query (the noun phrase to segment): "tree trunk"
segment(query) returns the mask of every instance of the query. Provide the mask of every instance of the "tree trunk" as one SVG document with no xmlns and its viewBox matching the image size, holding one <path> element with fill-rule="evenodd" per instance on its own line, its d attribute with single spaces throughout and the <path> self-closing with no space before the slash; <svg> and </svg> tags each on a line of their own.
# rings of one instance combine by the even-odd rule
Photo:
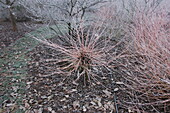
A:
<svg viewBox="0 0 170 113">
<path fill-rule="evenodd" d="M 13 31 L 18 31 L 16 21 L 15 17 L 12 12 L 10 8 L 9 10 L 10 15 L 10 19 L 13 29 Z"/>
<path fill-rule="evenodd" d="M 72 35 L 72 30 L 71 23 L 67 23 L 68 27 L 68 31 L 69 35 Z"/>
</svg>

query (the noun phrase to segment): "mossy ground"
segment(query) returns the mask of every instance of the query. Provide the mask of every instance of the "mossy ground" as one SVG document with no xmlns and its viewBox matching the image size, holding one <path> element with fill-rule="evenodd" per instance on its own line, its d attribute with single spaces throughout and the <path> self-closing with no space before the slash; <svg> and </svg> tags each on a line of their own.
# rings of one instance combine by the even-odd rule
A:
<svg viewBox="0 0 170 113">
<path fill-rule="evenodd" d="M 31 58 L 27 56 L 27 53 L 36 47 L 39 43 L 39 42 L 32 38 L 30 37 L 33 36 L 38 37 L 51 38 L 55 36 L 56 34 L 56 32 L 52 31 L 47 27 L 43 27 L 45 28 L 40 28 L 30 33 L 25 35 L 25 37 L 19 39 L 6 48 L 1 50 L 0 51 L 0 113 L 10 112 L 11 113 L 24 113 L 24 112 L 20 106 L 21 104 L 22 106 L 23 99 L 25 95 L 26 91 L 26 86 L 25 79 L 28 75 L 27 70 L 27 65 L 30 60 L 31 62 Z M 58 29 L 54 26 L 52 26 L 53 29 Z"/>
</svg>

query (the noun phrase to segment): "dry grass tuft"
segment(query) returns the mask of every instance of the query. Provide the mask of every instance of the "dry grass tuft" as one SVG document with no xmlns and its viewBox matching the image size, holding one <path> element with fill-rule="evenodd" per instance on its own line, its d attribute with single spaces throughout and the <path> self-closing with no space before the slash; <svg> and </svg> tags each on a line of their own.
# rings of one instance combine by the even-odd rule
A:
<svg viewBox="0 0 170 113">
<path fill-rule="evenodd" d="M 45 59 L 46 62 L 51 63 L 51 60 L 52 61 L 54 65 L 54 61 L 56 65 L 55 71 L 48 75 L 46 76 L 49 76 L 55 74 L 62 74 L 67 76 L 71 76 L 76 75 L 76 79 L 75 81 L 79 80 L 80 78 L 84 78 L 84 82 L 86 85 L 86 82 L 92 83 L 91 80 L 92 80 L 99 83 L 98 78 L 105 75 L 106 74 L 102 71 L 108 69 L 112 67 L 111 62 L 115 60 L 121 56 L 123 52 L 124 51 L 120 52 L 116 49 L 121 43 L 125 42 L 124 41 L 123 37 L 119 42 L 115 41 L 112 33 L 110 33 L 110 28 L 108 31 L 107 27 L 103 27 L 104 22 L 103 20 L 103 23 L 98 24 L 96 21 L 93 25 L 84 27 L 83 23 L 74 28 L 74 30 L 71 35 L 66 33 L 62 33 L 62 34 L 57 36 L 56 38 L 56 42 L 55 43 L 51 41 L 45 39 L 41 37 L 32 37 L 35 39 L 44 44 L 57 51 L 56 58 L 57 59 Z"/>
<path fill-rule="evenodd" d="M 127 83 L 126 85 L 128 89 L 127 93 L 133 98 L 131 102 L 127 102 L 130 104 L 136 105 L 138 106 L 140 110 L 144 110 L 145 111 L 142 106 L 148 107 L 149 106 L 152 111 L 162 111 L 167 112 L 170 107 L 170 29 L 169 18 L 166 13 L 160 12 L 152 12 L 145 14 L 147 13 L 141 12 L 136 12 L 136 15 L 133 21 L 135 23 L 134 24 L 130 26 L 131 31 L 129 32 L 133 40 L 133 53 L 135 57 L 134 57 L 127 61 L 128 65 L 126 69 L 127 73 L 126 79 Z M 156 105 L 160 109 L 156 110 Z"/>
</svg>

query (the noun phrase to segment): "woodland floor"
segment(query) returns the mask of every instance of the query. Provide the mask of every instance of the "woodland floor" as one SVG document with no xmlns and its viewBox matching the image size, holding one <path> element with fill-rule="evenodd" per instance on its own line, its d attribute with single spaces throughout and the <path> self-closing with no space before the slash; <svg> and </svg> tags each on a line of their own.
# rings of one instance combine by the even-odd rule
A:
<svg viewBox="0 0 170 113">
<path fill-rule="evenodd" d="M 48 62 L 41 62 L 42 59 L 55 58 L 55 56 L 47 54 L 45 53 L 55 53 L 55 51 L 51 50 L 48 48 L 41 45 L 40 45 L 34 49 L 29 55 L 31 56 L 33 60 L 31 62 L 29 66 L 29 75 L 31 75 L 27 81 L 28 84 L 29 82 L 29 95 L 26 97 L 33 100 L 35 100 L 28 104 L 33 105 L 32 109 L 38 109 L 42 107 L 46 110 L 44 113 L 48 111 L 48 109 L 51 109 L 57 112 L 64 112 L 66 113 L 71 112 L 82 113 L 80 112 L 97 113 L 105 113 L 103 112 L 109 113 L 111 112 L 116 113 L 116 109 L 119 109 L 119 112 L 123 112 L 122 110 L 122 106 L 118 105 L 119 101 L 117 98 L 117 95 L 121 95 L 121 91 L 114 91 L 118 86 L 117 84 L 116 86 L 114 76 L 118 75 L 118 73 L 114 72 L 110 73 L 110 75 L 99 75 L 98 82 L 92 82 L 89 86 L 88 82 L 86 87 L 84 84 L 84 81 L 80 79 L 80 80 L 75 83 L 74 84 L 74 80 L 77 78 L 73 76 L 69 77 L 65 77 L 62 75 L 53 74 L 52 76 L 47 77 L 43 77 L 43 75 L 47 75 L 51 73 L 51 71 L 55 69 L 55 65 L 48 65 Z M 50 68 L 46 68 L 47 64 Z M 52 62 L 49 63 L 52 64 Z"/>
<path fill-rule="evenodd" d="M 23 37 L 25 34 L 30 32 L 36 28 L 40 27 L 42 25 L 36 25 L 29 22 L 25 23 L 17 23 L 18 28 L 18 32 L 13 32 L 11 24 L 8 22 L 2 22 L 0 25 L 0 47 L 1 51 L 0 82 L 0 113 L 25 113 L 23 112 L 30 113 L 49 113 L 66 112 L 64 113 L 73 112 L 78 112 L 76 113 L 85 112 L 99 113 L 108 112 L 116 112 L 116 110 L 120 110 L 118 111 L 123 113 L 122 108 L 119 104 L 118 105 L 119 101 L 116 96 L 122 94 L 118 91 L 114 92 L 114 88 L 118 88 L 113 79 L 113 75 L 119 74 L 117 73 L 113 73 L 108 76 L 102 75 L 98 80 L 101 82 L 92 83 L 92 85 L 85 86 L 83 80 L 80 80 L 76 83 L 74 83 L 74 77 L 64 77 L 61 75 L 54 75 L 47 77 L 41 77 L 41 74 L 48 74 L 49 70 L 45 67 L 43 62 L 40 62 L 40 59 L 45 58 L 50 58 L 55 56 L 50 56 L 45 53 L 54 52 L 46 47 L 40 44 L 32 50 L 27 53 L 22 60 L 18 60 L 13 62 L 13 60 L 8 61 L 7 59 L 12 59 L 13 54 L 6 57 L 7 54 L 14 52 L 13 49 L 7 49 L 12 48 L 12 44 L 17 40 Z M 27 64 L 23 64 L 24 58 L 31 58 L 32 60 L 27 62 Z M 21 69 L 24 67 L 28 68 L 24 72 L 16 71 L 20 68 Z M 25 26 L 26 25 L 32 26 L 32 29 Z M 51 66 L 54 68 L 56 66 Z"/>
<path fill-rule="evenodd" d="M 80 79 L 77 83 L 74 82 L 75 78 L 74 76 L 70 77 L 65 77 L 62 75 L 57 75 L 55 74 L 45 77 L 40 76 L 50 74 L 51 70 L 55 70 L 55 65 L 50 65 L 46 62 L 41 62 L 42 59 L 55 58 L 54 54 L 48 54 L 56 52 L 46 47 L 41 44 L 38 44 L 33 48 L 27 52 L 22 48 L 18 47 L 19 43 L 23 46 L 21 42 L 17 42 L 18 45 L 16 47 L 12 45 L 17 40 L 23 37 L 27 33 L 32 31 L 42 25 L 38 25 L 30 23 L 17 23 L 18 27 L 18 32 L 12 32 L 11 26 L 9 22 L 4 22 L 0 24 L 0 73 L 0 113 L 59 113 L 57 112 L 66 113 L 79 113 L 83 112 L 92 113 L 128 113 L 129 108 L 125 108 L 125 106 L 121 105 L 121 101 L 128 99 L 124 93 L 123 86 L 121 83 L 121 72 L 116 71 L 116 69 L 109 74 L 100 75 L 99 79 L 98 77 L 99 82 L 94 82 L 90 85 L 85 86 L 84 81 Z M 30 25 L 34 28 L 32 30 L 24 25 Z M 46 65 L 51 68 L 46 68 Z M 25 48 L 33 47 L 29 46 Z M 117 81 L 120 84 L 116 84 Z M 17 48 L 17 50 L 14 49 Z"/>
</svg>

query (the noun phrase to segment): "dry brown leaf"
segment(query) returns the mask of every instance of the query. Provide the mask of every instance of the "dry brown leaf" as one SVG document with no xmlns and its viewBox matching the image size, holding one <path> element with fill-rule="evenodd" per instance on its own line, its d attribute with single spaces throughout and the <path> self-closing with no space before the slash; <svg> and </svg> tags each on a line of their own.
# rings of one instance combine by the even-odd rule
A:
<svg viewBox="0 0 170 113">
<path fill-rule="evenodd" d="M 107 90 L 103 90 L 103 91 L 108 97 L 112 97 L 111 96 L 112 93 Z"/>
</svg>

